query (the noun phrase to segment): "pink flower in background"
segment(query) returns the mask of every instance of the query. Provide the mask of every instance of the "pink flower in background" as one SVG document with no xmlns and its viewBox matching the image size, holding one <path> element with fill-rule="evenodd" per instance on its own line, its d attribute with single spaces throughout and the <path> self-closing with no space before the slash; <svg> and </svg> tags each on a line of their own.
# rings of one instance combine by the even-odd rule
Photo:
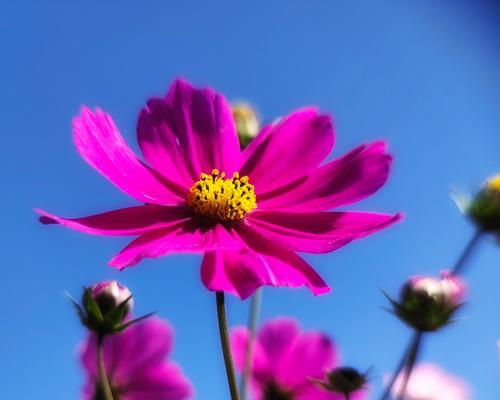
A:
<svg viewBox="0 0 500 400">
<path fill-rule="evenodd" d="M 257 335 L 253 345 L 253 356 L 251 362 L 251 388 L 256 400 L 343 400 L 343 395 L 330 393 L 315 383 L 313 378 L 324 379 L 326 372 L 337 366 L 339 361 L 337 350 L 333 342 L 324 334 L 317 332 L 301 332 L 296 321 L 286 318 L 278 318 L 263 325 Z M 236 368 L 241 372 L 244 367 L 248 338 L 248 330 L 242 326 L 233 329 L 231 336 L 232 348 Z M 359 390 L 351 395 L 351 400 L 361 400 L 364 396 L 364 390 Z"/>
<path fill-rule="evenodd" d="M 427 363 L 420 363 L 414 368 L 409 380 L 404 400 L 471 400 L 471 390 L 467 382 L 455 376 L 451 375 L 435 364 Z M 395 383 L 392 393 L 395 398 L 399 396 L 403 379 L 403 375 L 399 375 Z"/>
<path fill-rule="evenodd" d="M 154 317 L 132 325 L 123 332 L 105 338 L 103 351 L 105 367 L 111 384 L 115 400 L 181 400 L 190 398 L 193 392 L 191 385 L 178 366 L 166 359 L 171 352 L 173 345 L 173 335 L 171 327 L 163 321 Z M 82 364 L 86 371 L 86 384 L 84 388 L 84 399 L 91 400 L 101 399 L 98 385 L 96 347 L 96 335 L 91 334 L 83 346 L 81 357 Z"/>
<path fill-rule="evenodd" d="M 124 192 L 139 201 L 141 205 L 76 219 L 64 219 L 38 209 L 44 224 L 58 223 L 89 234 L 137 237 L 111 260 L 110 264 L 120 269 L 136 264 L 146 257 L 154 258 L 173 253 L 204 253 L 201 276 L 206 288 L 216 291 L 226 291 L 246 298 L 262 285 L 297 287 L 305 285 L 315 294 L 327 293 L 330 289 L 320 276 L 295 252 L 326 253 L 387 227 L 399 220 L 400 216 L 358 212 L 325 212 L 330 209 L 354 203 L 371 195 L 386 182 L 391 161 L 384 143 L 380 142 L 360 146 L 338 159 L 321 164 L 330 153 L 334 142 L 333 128 L 330 117 L 310 108 L 299 110 L 264 128 L 245 150 L 241 151 L 230 107 L 223 97 L 210 89 L 195 89 L 185 81 L 176 80 L 165 98 L 152 98 L 140 113 L 137 131 L 138 142 L 147 164 L 140 160 L 127 145 L 110 116 L 99 109 L 92 111 L 85 107 L 73 123 L 74 140 L 79 153 L 87 162 Z"/>
</svg>

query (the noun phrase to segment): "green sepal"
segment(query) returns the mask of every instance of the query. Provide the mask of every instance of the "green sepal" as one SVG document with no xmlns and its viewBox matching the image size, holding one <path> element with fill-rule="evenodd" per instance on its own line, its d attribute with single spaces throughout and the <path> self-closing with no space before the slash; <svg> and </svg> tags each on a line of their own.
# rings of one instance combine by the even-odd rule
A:
<svg viewBox="0 0 500 400">
<path fill-rule="evenodd" d="M 153 312 L 126 322 L 122 324 L 115 328 L 114 327 L 113 333 L 121 332 L 133 324 L 134 324 L 152 316 L 157 313 L 155 312 Z"/>
<path fill-rule="evenodd" d="M 405 297 L 404 303 L 399 303 L 394 300 L 386 293 L 382 291 L 393 307 L 392 313 L 396 315 L 402 322 L 415 329 L 422 332 L 431 332 L 436 331 L 450 323 L 452 315 L 463 305 L 453 306 L 429 297 L 416 295 L 414 296 L 409 295 Z"/>
<path fill-rule="evenodd" d="M 90 288 L 84 288 L 83 304 L 86 311 L 89 317 L 99 323 L 103 321 L 104 317 L 102 313 L 98 304 L 92 295 Z"/>
<path fill-rule="evenodd" d="M 108 327 L 111 329 L 121 324 L 125 316 L 127 310 L 126 310 L 128 303 L 132 298 L 132 296 L 130 296 L 122 302 L 117 306 L 106 314 L 104 318 L 104 326 Z"/>
<path fill-rule="evenodd" d="M 82 323 L 86 326 L 88 323 L 88 319 L 87 315 L 84 310 L 77 301 L 73 298 L 69 292 L 65 291 L 65 296 L 70 300 L 74 307 Z"/>
</svg>

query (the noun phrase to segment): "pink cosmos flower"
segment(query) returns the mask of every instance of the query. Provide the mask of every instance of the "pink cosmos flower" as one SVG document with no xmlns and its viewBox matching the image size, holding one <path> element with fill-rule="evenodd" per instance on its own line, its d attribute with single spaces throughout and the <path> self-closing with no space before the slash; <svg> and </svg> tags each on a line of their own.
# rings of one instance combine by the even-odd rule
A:
<svg viewBox="0 0 500 400">
<path fill-rule="evenodd" d="M 340 158 L 321 164 L 332 150 L 334 139 L 331 119 L 312 108 L 301 109 L 264 128 L 245 150 L 241 151 L 230 107 L 223 97 L 210 89 L 197 89 L 184 81 L 176 79 L 165 98 L 152 98 L 140 113 L 137 129 L 138 142 L 146 162 L 141 161 L 126 144 L 110 116 L 99 109 L 92 111 L 84 106 L 80 115 L 73 120 L 74 141 L 80 154 L 87 162 L 124 192 L 144 204 L 77 219 L 65 219 L 37 209 L 44 224 L 58 223 L 89 234 L 137 237 L 111 260 L 109 264 L 120 269 L 134 265 L 146 257 L 153 258 L 179 252 L 204 253 L 200 276 L 209 290 L 230 292 L 245 299 L 262 285 L 297 287 L 305 285 L 315 294 L 327 293 L 329 288 L 320 276 L 295 252 L 326 253 L 387 227 L 400 219 L 399 215 L 392 216 L 375 213 L 351 212 L 326 212 L 333 208 L 354 203 L 371 195 L 385 183 L 391 161 L 384 143 L 380 142 L 360 146 Z"/>
<path fill-rule="evenodd" d="M 324 379 L 326 372 L 339 365 L 338 354 L 334 343 L 324 334 L 317 332 L 301 332 L 297 322 L 292 319 L 284 318 L 278 318 L 263 325 L 257 335 L 253 344 L 253 353 L 251 363 L 251 387 L 255 400 L 343 400 L 343 395 L 329 392 L 319 386 L 313 379 Z M 241 372 L 244 368 L 246 351 L 248 343 L 248 330 L 243 327 L 238 327 L 232 330 L 231 338 L 233 354 L 236 368 Z M 359 390 L 350 395 L 352 400 L 359 400 L 365 397 L 365 390 Z"/>
<path fill-rule="evenodd" d="M 415 366 L 408 383 L 404 400 L 471 400 L 471 391 L 469 385 L 463 380 L 455 376 L 451 375 L 438 366 L 430 363 L 422 363 Z M 398 398 L 400 392 L 403 379 L 401 374 L 397 379 L 393 388 L 393 397 Z"/>
<path fill-rule="evenodd" d="M 105 337 L 103 347 L 104 363 L 110 382 L 115 400 L 182 400 L 190 398 L 193 392 L 191 385 L 177 365 L 166 360 L 173 347 L 173 335 L 171 327 L 162 320 L 152 317 L 141 322 L 130 326 L 124 332 Z M 96 334 L 91 334 L 84 344 L 81 353 L 81 362 L 86 371 L 87 380 L 84 389 L 83 398 L 87 400 L 94 400 L 101 399 L 98 384 Z"/>
</svg>

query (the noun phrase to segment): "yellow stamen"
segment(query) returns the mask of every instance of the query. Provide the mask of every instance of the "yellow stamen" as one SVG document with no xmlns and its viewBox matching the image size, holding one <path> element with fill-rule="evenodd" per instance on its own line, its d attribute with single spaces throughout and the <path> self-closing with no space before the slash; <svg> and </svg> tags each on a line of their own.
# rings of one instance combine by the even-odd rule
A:
<svg viewBox="0 0 500 400">
<path fill-rule="evenodd" d="M 254 186 L 250 184 L 248 176 L 239 177 L 237 172 L 234 173 L 232 179 L 225 178 L 225 173 L 214 169 L 210 175 L 204 173 L 200 174 L 200 178 L 190 189 L 187 198 L 187 203 L 196 213 L 214 220 L 222 222 L 239 221 L 249 212 L 257 207 Z"/>
<path fill-rule="evenodd" d="M 494 191 L 500 192 L 500 174 L 499 174 L 488 180 L 487 185 L 488 188 Z"/>
</svg>

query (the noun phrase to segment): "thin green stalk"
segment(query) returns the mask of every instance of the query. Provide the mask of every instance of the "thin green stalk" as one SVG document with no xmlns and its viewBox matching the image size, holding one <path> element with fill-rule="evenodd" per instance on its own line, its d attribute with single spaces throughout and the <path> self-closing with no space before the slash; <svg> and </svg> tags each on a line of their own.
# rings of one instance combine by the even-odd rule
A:
<svg viewBox="0 0 500 400">
<path fill-rule="evenodd" d="M 231 400 L 239 400 L 236 380 L 232 357 L 229 338 L 228 326 L 226 313 L 224 292 L 218 291 L 216 293 L 216 299 L 218 319 L 219 331 L 221 344 L 225 365 L 227 377 L 231 398 Z"/>
<path fill-rule="evenodd" d="M 249 317 L 247 326 L 248 334 L 247 344 L 245 352 L 244 365 L 243 373 L 241 378 L 240 387 L 240 394 L 241 400 L 246 400 L 247 396 L 247 387 L 251 372 L 251 365 L 254 343 L 259 317 L 262 300 L 262 288 L 258 288 L 254 293 L 251 300 Z"/>
<path fill-rule="evenodd" d="M 104 363 L 103 352 L 103 345 L 104 335 L 98 333 L 97 346 L 97 359 L 98 365 L 99 387 L 101 391 L 102 389 L 102 394 L 105 400 L 114 400 L 113 397 L 112 391 L 106 371 Z"/>
<path fill-rule="evenodd" d="M 407 364 L 407 361 L 414 350 L 415 347 L 418 346 L 421 339 L 421 332 L 416 331 L 414 335 L 405 350 L 402 357 L 395 370 L 388 385 L 379 400 L 388 400 L 392 389 L 397 378 L 401 372 Z"/>
<path fill-rule="evenodd" d="M 398 398 L 398 400 L 403 400 L 406 392 L 407 387 L 409 380 L 417 359 L 422 341 L 423 333 L 419 331 L 417 332 L 412 350 L 409 355 L 406 364 L 405 371 L 403 375 L 403 380 Z"/>
<path fill-rule="evenodd" d="M 458 259 L 452 271 L 455 276 L 463 272 L 464 267 L 466 264 L 466 262 L 469 258 L 482 235 L 482 230 L 478 229 L 471 238 L 461 254 Z"/>
</svg>

